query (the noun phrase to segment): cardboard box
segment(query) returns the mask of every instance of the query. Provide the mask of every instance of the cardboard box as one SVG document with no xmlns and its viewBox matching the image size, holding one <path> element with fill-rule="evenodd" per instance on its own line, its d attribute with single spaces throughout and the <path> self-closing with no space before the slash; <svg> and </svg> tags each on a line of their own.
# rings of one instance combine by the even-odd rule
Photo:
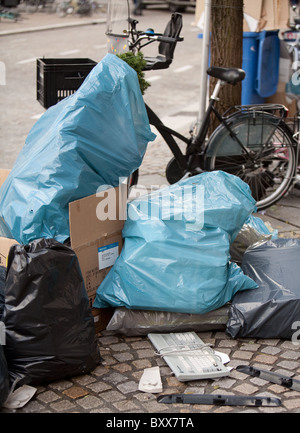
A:
<svg viewBox="0 0 300 433">
<path fill-rule="evenodd" d="M 261 16 L 263 0 L 256 0 L 254 1 L 244 0 L 244 20 L 243 31 L 246 32 L 254 32 L 258 31 L 259 24 L 261 19 Z"/>
<path fill-rule="evenodd" d="M 78 258 L 91 307 L 94 301 L 98 287 L 108 273 L 117 257 L 120 253 L 123 245 L 122 234 L 122 230 L 124 225 L 127 199 L 127 185 L 123 184 L 117 188 L 113 188 L 105 192 L 103 198 L 98 195 L 93 195 L 71 203 L 69 205 L 70 230 L 71 246 Z M 105 329 L 113 313 L 113 308 L 98 309 L 92 308 L 92 312 L 94 316 L 96 333 Z M 112 219 L 102 220 L 99 219 L 99 209 L 115 209 L 115 216 L 113 211 Z"/>
<path fill-rule="evenodd" d="M 14 239 L 11 239 L 0 237 L 0 266 L 2 266 L 6 267 L 7 265 L 7 257 L 11 246 L 17 243 Z"/>
<path fill-rule="evenodd" d="M 259 32 L 263 30 L 273 30 L 284 29 L 288 28 L 290 16 L 289 0 L 258 0 L 252 1 L 248 0 L 244 0 L 244 31 L 254 31 Z M 255 29 L 255 23 L 257 24 Z"/>
<path fill-rule="evenodd" d="M 9 169 L 0 169 L 0 188 L 2 184 L 3 184 L 7 177 L 10 171 Z"/>
<path fill-rule="evenodd" d="M 260 23 L 257 31 L 266 30 L 271 30 L 284 29 L 288 28 L 289 22 L 289 11 L 290 13 L 289 4 L 289 0 L 263 0 Z"/>
<path fill-rule="evenodd" d="M 97 289 L 113 265 L 114 261 L 120 253 L 123 245 L 122 232 L 126 215 L 127 191 L 127 184 L 125 183 L 119 186 L 73 202 L 69 204 L 69 214 L 71 247 L 77 255 L 91 307 L 94 301 Z M 98 309 L 92 308 L 94 319 L 96 333 L 105 329 L 113 313 L 113 308 Z M 16 240 L 0 237 L 0 265 L 5 266 L 10 247 L 14 244 L 16 244 Z M 0 170 L 0 187 L 10 171 L 8 170 Z"/>
<path fill-rule="evenodd" d="M 288 28 L 290 17 L 290 13 L 289 0 L 244 0 L 244 23 L 243 32 L 258 32 L 264 30 L 275 30 Z M 201 17 L 204 12 L 205 6 L 205 0 L 197 0 L 195 14 L 195 22 L 197 23 L 202 22 Z"/>
</svg>

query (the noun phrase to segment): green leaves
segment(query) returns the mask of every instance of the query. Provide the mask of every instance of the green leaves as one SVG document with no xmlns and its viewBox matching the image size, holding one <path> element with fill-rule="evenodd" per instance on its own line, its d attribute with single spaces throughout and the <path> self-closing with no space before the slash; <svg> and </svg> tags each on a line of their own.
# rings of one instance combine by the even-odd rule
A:
<svg viewBox="0 0 300 433">
<path fill-rule="evenodd" d="M 131 67 L 136 71 L 138 78 L 141 91 L 141 92 L 144 96 L 145 90 L 151 85 L 145 79 L 143 69 L 146 64 L 144 57 L 142 52 L 138 52 L 135 56 L 135 54 L 131 52 L 125 52 L 127 53 L 117 54 L 118 57 L 123 60 Z"/>
</svg>

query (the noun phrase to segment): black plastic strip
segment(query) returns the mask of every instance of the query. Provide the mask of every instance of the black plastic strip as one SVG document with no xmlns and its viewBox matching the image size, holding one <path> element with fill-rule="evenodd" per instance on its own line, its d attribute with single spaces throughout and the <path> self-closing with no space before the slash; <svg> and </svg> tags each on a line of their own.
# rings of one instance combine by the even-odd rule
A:
<svg viewBox="0 0 300 433">
<path fill-rule="evenodd" d="M 257 396 L 245 396 L 223 395 L 201 394 L 169 394 L 165 395 L 162 395 L 157 398 L 158 403 L 172 404 L 176 403 L 191 404 L 205 404 L 209 405 L 230 406 L 251 406 L 260 407 L 264 406 L 273 407 L 281 405 L 281 400 L 277 398 L 273 397 Z"/>
<path fill-rule="evenodd" d="M 280 375 L 280 374 L 261 369 L 260 369 L 245 365 L 239 365 L 236 369 L 240 372 L 250 375 L 254 377 L 259 377 L 272 383 L 278 384 L 290 389 L 297 390 L 295 391 L 300 391 L 300 381 L 288 376 Z"/>
</svg>

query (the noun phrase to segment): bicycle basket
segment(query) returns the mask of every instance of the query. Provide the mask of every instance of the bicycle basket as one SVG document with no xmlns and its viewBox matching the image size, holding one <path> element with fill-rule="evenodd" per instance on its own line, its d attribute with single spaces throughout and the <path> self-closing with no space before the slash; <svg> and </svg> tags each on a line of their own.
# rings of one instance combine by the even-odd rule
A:
<svg viewBox="0 0 300 433">
<path fill-rule="evenodd" d="M 130 16 L 128 0 L 108 0 L 107 15 L 107 27 L 106 31 L 107 39 L 107 48 L 109 53 L 115 54 L 119 54 L 123 52 L 128 52 L 129 22 L 129 16 Z"/>
</svg>

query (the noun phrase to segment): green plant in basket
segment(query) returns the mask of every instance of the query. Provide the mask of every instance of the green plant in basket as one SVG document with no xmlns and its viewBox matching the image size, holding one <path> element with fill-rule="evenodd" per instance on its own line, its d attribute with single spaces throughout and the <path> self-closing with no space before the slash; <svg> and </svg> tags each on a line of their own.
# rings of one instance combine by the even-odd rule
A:
<svg viewBox="0 0 300 433">
<path fill-rule="evenodd" d="M 144 75 L 143 68 L 146 64 L 146 60 L 145 60 L 142 52 L 138 52 L 135 56 L 135 54 L 131 52 L 125 52 L 127 53 L 117 54 L 117 56 L 123 60 L 131 67 L 136 71 L 138 78 L 141 91 L 144 96 L 145 90 L 151 85 L 145 80 Z"/>
</svg>

